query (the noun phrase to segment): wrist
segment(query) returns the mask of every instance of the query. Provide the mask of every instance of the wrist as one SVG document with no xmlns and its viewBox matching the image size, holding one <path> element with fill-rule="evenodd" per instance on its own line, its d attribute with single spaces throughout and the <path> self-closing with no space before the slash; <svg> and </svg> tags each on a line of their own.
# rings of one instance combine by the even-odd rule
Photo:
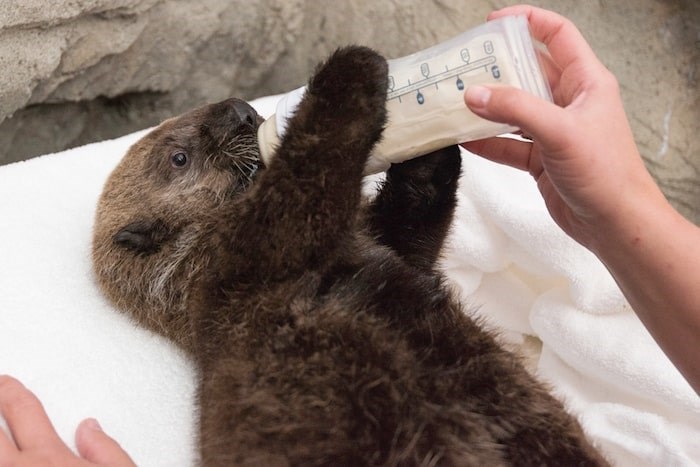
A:
<svg viewBox="0 0 700 467">
<path fill-rule="evenodd" d="M 662 197 L 653 197 L 649 200 L 640 200 L 599 233 L 592 250 L 608 268 L 634 311 L 662 349 L 692 386 L 700 393 L 700 367 L 694 351 L 700 337 L 700 325 L 698 275 L 700 268 L 700 228 L 682 216 Z"/>
<path fill-rule="evenodd" d="M 679 221 L 679 215 L 652 180 L 644 184 L 637 190 L 623 190 L 607 212 L 601 214 L 602 219 L 598 219 L 595 224 L 596 230 L 590 237 L 587 247 L 605 262 L 612 260 L 619 256 L 624 260 L 630 254 L 638 254 L 640 249 L 650 248 L 657 243 L 659 238 L 664 238 L 671 227 Z"/>
</svg>

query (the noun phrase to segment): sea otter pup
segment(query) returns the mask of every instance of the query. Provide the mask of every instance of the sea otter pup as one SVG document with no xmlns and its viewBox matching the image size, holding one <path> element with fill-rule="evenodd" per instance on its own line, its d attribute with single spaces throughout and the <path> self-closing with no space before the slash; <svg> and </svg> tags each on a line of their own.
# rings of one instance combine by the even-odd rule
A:
<svg viewBox="0 0 700 467">
<path fill-rule="evenodd" d="M 191 354 L 200 373 L 198 392 L 202 465 L 339 465 L 605 465 L 605 461 L 588 442 L 578 424 L 526 369 L 473 320 L 453 297 L 435 264 L 452 219 L 461 160 L 456 146 L 391 167 L 374 201 L 364 204 L 361 192 L 364 165 L 373 147 L 381 137 L 386 118 L 387 67 L 384 58 L 367 48 L 341 48 L 318 68 L 272 162 L 265 168 L 260 161 L 255 131 L 262 119 L 245 102 L 233 99 L 201 108 L 167 121 L 137 142 L 110 176 L 99 203 L 94 236 L 94 265 L 101 289 L 117 305 L 143 325 L 174 340 Z"/>
</svg>

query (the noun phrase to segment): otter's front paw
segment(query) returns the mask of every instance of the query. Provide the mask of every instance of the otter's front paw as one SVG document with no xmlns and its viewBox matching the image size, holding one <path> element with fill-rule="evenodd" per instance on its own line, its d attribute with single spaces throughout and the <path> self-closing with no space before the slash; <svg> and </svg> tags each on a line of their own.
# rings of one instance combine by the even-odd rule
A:
<svg viewBox="0 0 700 467">
<path fill-rule="evenodd" d="M 397 164 L 392 164 L 386 176 L 396 185 L 411 186 L 410 192 L 420 192 L 424 196 L 431 192 L 433 196 L 438 196 L 443 193 L 453 193 L 456 189 L 456 185 L 460 175 L 461 163 L 461 155 L 458 146 L 450 146 L 416 158 Z"/>
<path fill-rule="evenodd" d="M 382 129 L 386 119 L 386 100 L 388 81 L 388 67 L 385 59 L 370 48 L 359 46 L 349 46 L 336 50 L 325 63 L 319 66 L 309 84 L 308 92 L 313 98 L 313 112 L 317 118 L 331 118 L 338 124 L 354 123 L 367 125 L 364 131 L 373 133 Z"/>
</svg>

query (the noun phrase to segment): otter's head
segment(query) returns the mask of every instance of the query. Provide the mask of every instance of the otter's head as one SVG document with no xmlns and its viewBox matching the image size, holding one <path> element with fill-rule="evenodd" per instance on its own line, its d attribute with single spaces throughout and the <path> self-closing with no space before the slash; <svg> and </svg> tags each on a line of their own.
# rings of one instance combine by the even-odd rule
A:
<svg viewBox="0 0 700 467">
<path fill-rule="evenodd" d="M 202 244 L 217 218 L 251 183 L 261 165 L 256 132 L 263 119 L 246 103 L 237 99 L 230 99 L 219 103 L 205 106 L 164 122 L 133 145 L 106 182 L 97 210 L 93 241 L 93 262 L 99 284 L 105 294 L 121 309 L 131 314 L 142 324 L 188 347 L 191 331 L 184 307 L 189 293 L 207 259 Z"/>
</svg>

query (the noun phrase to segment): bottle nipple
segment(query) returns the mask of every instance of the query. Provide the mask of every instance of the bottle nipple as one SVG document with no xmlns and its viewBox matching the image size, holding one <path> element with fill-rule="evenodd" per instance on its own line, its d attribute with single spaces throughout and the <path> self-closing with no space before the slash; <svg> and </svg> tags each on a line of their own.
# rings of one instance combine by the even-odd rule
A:
<svg viewBox="0 0 700 467">
<path fill-rule="evenodd" d="M 260 151 L 260 157 L 265 166 L 269 166 L 280 143 L 280 138 L 278 134 L 276 122 L 276 115 L 273 114 L 259 126 L 257 134 Z"/>
</svg>

